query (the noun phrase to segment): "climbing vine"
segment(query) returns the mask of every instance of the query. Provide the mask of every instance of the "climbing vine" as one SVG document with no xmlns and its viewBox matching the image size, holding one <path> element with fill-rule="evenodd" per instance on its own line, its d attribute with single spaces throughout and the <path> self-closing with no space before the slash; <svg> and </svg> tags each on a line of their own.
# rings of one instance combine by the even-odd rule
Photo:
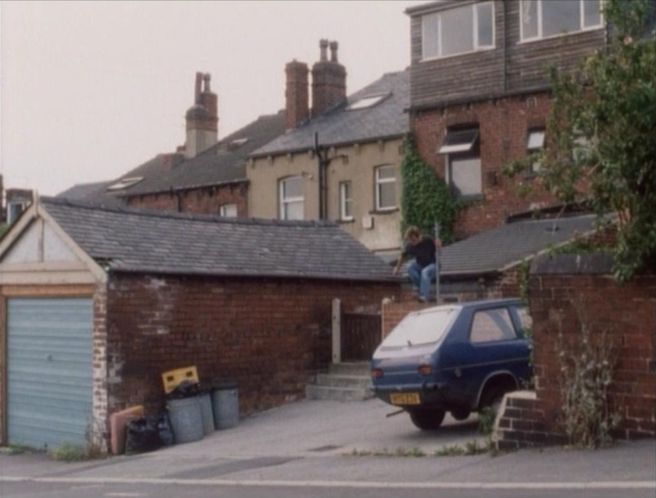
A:
<svg viewBox="0 0 656 498">
<path fill-rule="evenodd" d="M 446 184 L 420 157 L 412 139 L 409 135 L 404 142 L 404 155 L 401 167 L 402 185 L 402 199 L 401 203 L 402 225 L 402 230 L 411 225 L 417 226 L 423 233 L 432 234 L 436 221 L 440 226 L 440 238 L 446 245 L 453 240 L 453 227 L 459 207 L 458 203 Z"/>
</svg>

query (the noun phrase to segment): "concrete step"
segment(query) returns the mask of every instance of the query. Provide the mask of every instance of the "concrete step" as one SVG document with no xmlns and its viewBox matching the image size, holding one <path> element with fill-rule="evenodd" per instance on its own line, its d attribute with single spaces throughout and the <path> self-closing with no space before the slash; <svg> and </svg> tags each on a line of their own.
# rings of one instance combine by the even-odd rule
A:
<svg viewBox="0 0 656 498">
<path fill-rule="evenodd" d="M 317 374 L 316 385 L 331 387 L 363 388 L 368 388 L 371 384 L 371 380 L 369 376 L 353 375 L 320 374 L 319 374 Z"/>
<path fill-rule="evenodd" d="M 306 385 L 306 398 L 316 400 L 320 399 L 323 400 L 350 401 L 359 401 L 369 399 L 373 397 L 373 393 L 368 389 L 362 388 L 331 387 L 316 385 Z"/>
<path fill-rule="evenodd" d="M 332 363 L 329 368 L 330 374 L 341 375 L 347 375 L 364 376 L 369 377 L 370 373 L 370 366 L 369 362 L 365 361 L 359 362 L 352 362 Z"/>
</svg>

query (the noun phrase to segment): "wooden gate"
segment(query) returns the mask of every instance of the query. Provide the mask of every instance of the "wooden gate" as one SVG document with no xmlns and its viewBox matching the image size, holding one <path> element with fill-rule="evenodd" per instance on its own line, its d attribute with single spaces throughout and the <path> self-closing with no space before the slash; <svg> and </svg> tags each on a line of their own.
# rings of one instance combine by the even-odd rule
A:
<svg viewBox="0 0 656 498">
<path fill-rule="evenodd" d="M 375 314 L 343 313 L 341 327 L 341 353 L 343 361 L 361 361 L 370 360 L 373 353 L 381 341 L 381 314 Z"/>
</svg>

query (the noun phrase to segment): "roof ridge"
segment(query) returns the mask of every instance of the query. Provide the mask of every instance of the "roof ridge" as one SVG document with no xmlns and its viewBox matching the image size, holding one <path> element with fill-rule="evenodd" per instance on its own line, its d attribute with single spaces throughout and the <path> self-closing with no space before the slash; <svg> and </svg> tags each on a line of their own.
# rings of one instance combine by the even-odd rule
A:
<svg viewBox="0 0 656 498">
<path fill-rule="evenodd" d="M 41 196 L 39 201 L 45 204 L 61 205 L 71 207 L 90 210 L 129 214 L 146 217 L 175 219 L 213 223 L 219 223 L 243 225 L 283 226 L 314 227 L 322 228 L 329 227 L 337 227 L 337 223 L 321 220 L 286 220 L 251 218 L 228 218 L 217 215 L 209 214 L 182 212 L 177 212 L 121 206 L 112 206 L 64 198 Z"/>
</svg>

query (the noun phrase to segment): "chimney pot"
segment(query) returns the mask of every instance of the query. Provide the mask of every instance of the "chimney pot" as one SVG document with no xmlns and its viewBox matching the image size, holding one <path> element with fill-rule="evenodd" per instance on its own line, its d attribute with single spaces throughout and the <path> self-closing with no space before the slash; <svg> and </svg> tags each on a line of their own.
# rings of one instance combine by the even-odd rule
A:
<svg viewBox="0 0 656 498">
<path fill-rule="evenodd" d="M 338 49 L 338 42 L 333 40 L 330 44 L 331 58 L 331 62 L 338 62 L 338 57 L 337 53 Z"/>
<path fill-rule="evenodd" d="M 202 85 L 203 73 L 199 72 L 196 73 L 195 88 L 195 92 L 194 103 L 199 105 L 200 101 L 200 96 L 202 89 Z"/>
<path fill-rule="evenodd" d="M 326 39 L 321 39 L 320 42 L 320 61 L 322 62 L 326 62 L 327 60 L 327 50 L 329 43 L 330 42 Z"/>
<path fill-rule="evenodd" d="M 210 73 L 206 73 L 203 75 L 204 87 L 204 92 L 209 92 L 211 91 L 210 86 L 211 77 Z"/>
</svg>

